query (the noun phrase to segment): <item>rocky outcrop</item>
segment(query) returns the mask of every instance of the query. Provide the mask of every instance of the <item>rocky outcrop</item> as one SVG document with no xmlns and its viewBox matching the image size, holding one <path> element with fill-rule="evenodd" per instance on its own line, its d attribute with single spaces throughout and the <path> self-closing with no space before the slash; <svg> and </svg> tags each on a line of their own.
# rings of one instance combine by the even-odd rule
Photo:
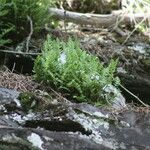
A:
<svg viewBox="0 0 150 150">
<path fill-rule="evenodd" d="M 19 92 L 2 88 L 0 88 L 0 113 L 1 111 L 0 120 L 0 147 L 3 149 L 7 149 L 12 148 L 15 150 L 22 150 L 22 148 L 26 149 L 57 150 L 57 149 L 61 150 L 76 150 L 80 149 L 84 150 L 88 150 L 92 149 L 97 150 L 101 149 L 105 150 L 118 149 L 118 150 L 125 149 L 135 149 L 139 150 L 144 149 L 150 149 L 150 145 L 149 141 L 150 135 L 150 114 L 148 109 L 147 114 L 145 111 L 141 112 L 132 110 L 131 108 L 129 109 L 117 111 L 109 109 L 96 107 L 85 103 L 73 103 L 66 100 L 61 100 L 57 99 L 50 101 L 48 105 L 45 106 L 45 109 L 37 111 L 32 111 L 24 112 L 20 102 L 18 101 Z"/>
</svg>

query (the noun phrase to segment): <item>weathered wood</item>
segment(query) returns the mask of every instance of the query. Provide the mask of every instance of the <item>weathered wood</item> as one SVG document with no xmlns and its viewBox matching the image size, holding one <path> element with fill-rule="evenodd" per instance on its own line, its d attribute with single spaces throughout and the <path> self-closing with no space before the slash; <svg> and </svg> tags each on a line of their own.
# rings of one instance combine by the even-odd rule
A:
<svg viewBox="0 0 150 150">
<path fill-rule="evenodd" d="M 49 12 L 54 16 L 60 19 L 62 19 L 73 22 L 78 24 L 91 25 L 98 27 L 111 27 L 115 26 L 118 21 L 123 23 L 130 24 L 134 24 L 135 22 L 137 23 L 141 21 L 145 18 L 150 18 L 150 13 L 146 14 L 132 14 L 124 13 L 121 11 L 115 11 L 110 14 L 104 15 L 98 14 L 84 13 L 80 13 L 68 11 L 60 9 L 54 8 L 49 8 Z M 134 21 L 133 19 L 134 17 Z"/>
</svg>

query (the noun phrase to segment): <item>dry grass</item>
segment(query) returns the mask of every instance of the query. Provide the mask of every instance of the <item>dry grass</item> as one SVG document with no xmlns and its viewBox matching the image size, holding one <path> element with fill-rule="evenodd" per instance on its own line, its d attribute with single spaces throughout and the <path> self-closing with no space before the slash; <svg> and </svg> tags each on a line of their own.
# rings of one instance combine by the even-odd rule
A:
<svg viewBox="0 0 150 150">
<path fill-rule="evenodd" d="M 27 91 L 33 91 L 38 87 L 38 83 L 34 82 L 32 77 L 31 76 L 27 76 L 18 74 L 11 72 L 8 68 L 4 67 L 4 68 L 0 70 L 0 87 L 6 88 L 13 89 L 24 92 Z"/>
</svg>

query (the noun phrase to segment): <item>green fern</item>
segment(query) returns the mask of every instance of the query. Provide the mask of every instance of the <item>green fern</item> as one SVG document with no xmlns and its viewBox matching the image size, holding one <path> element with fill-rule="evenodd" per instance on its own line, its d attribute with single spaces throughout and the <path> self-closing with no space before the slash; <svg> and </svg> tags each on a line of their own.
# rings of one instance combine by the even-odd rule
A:
<svg viewBox="0 0 150 150">
<path fill-rule="evenodd" d="M 0 37 L 1 45 L 2 45 L 6 43 L 11 41 L 9 40 L 10 38 L 13 42 L 13 44 L 16 44 L 23 41 L 29 34 L 31 30 L 30 27 L 30 22 L 28 19 L 28 17 L 30 17 L 32 21 L 33 25 L 33 29 L 34 35 L 38 35 L 36 34 L 40 32 L 39 31 L 45 27 L 45 24 L 52 24 L 53 20 L 51 16 L 48 11 L 48 7 L 54 5 L 55 1 L 56 0 L 0 0 Z M 5 34 L 4 35 L 5 31 L 10 31 Z M 4 42 L 5 38 L 7 40 Z"/>
<path fill-rule="evenodd" d="M 116 61 L 112 60 L 108 66 L 109 67 L 104 67 L 100 62 L 98 58 L 83 51 L 80 49 L 79 42 L 76 40 L 69 39 L 67 43 L 57 40 L 53 40 L 49 36 L 47 40 L 44 44 L 43 49 L 43 53 L 36 59 L 34 67 L 35 77 L 37 80 L 42 81 L 50 85 L 51 86 L 53 86 L 59 90 L 67 92 L 71 97 L 79 101 L 80 102 L 98 102 L 102 104 L 105 104 L 106 102 L 103 97 L 103 95 L 105 92 L 103 89 L 105 86 L 111 84 L 119 82 L 119 80 L 120 79 L 114 77 L 114 73 L 116 68 L 117 63 L 117 59 Z"/>
</svg>

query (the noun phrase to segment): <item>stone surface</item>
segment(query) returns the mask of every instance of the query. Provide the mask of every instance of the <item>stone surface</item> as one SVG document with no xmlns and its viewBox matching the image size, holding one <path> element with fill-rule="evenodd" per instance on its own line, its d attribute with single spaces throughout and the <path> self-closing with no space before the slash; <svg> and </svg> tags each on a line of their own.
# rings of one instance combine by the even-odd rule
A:
<svg viewBox="0 0 150 150">
<path fill-rule="evenodd" d="M 58 132 L 52 132 L 44 130 L 32 129 L 28 129 L 8 128 L 0 128 L 0 149 L 5 150 L 10 149 L 10 148 L 14 150 L 80 150 L 78 149 L 85 150 L 90 150 L 94 149 L 95 150 L 104 149 L 102 150 L 107 150 L 109 149 L 103 146 L 104 145 L 97 144 L 90 140 L 89 139 L 89 138 L 83 135 L 70 133 Z"/>
<path fill-rule="evenodd" d="M 58 150 L 56 149 L 63 150 L 79 150 L 77 149 L 86 150 L 97 150 L 101 149 L 105 150 L 125 150 L 123 149 L 150 150 L 150 115 L 149 111 L 135 111 L 131 109 L 116 111 L 109 108 L 103 108 L 97 107 L 84 103 L 73 103 L 63 99 L 50 101 L 48 105 L 41 111 L 30 111 L 27 113 L 23 112 L 22 107 L 17 105 L 19 104 L 17 100 L 18 92 L 16 91 L 5 89 L 0 88 L 0 105 L 6 111 L 1 111 L 0 120 L 0 146 L 3 149 L 9 149 L 10 147 L 15 150 L 22 150 L 21 147 L 25 149 Z M 8 109 L 5 104 L 9 104 L 11 106 L 11 102 L 14 102 L 16 107 L 11 107 L 15 109 Z"/>
</svg>

